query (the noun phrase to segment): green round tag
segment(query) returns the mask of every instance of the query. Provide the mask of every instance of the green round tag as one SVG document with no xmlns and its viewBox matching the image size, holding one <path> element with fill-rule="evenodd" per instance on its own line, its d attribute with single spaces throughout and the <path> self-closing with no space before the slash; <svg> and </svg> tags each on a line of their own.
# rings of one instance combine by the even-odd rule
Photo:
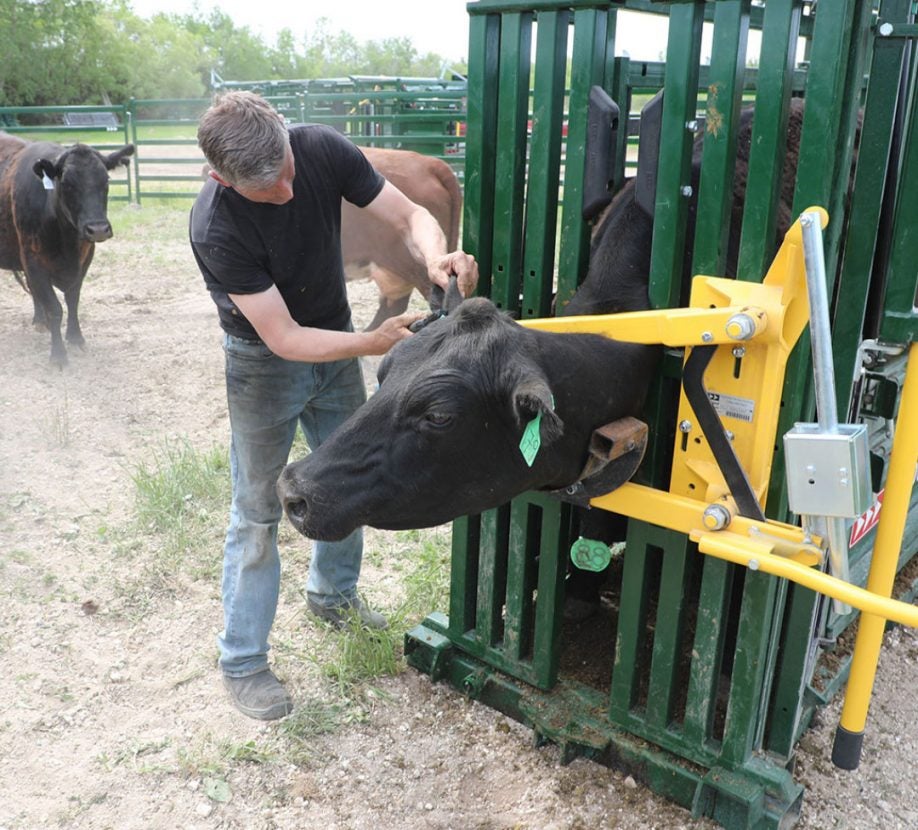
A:
<svg viewBox="0 0 918 830">
<path fill-rule="evenodd" d="M 578 569 L 596 572 L 601 571 L 607 567 L 611 560 L 611 552 L 609 547 L 600 541 L 580 537 L 572 544 L 570 552 L 572 562 Z"/>
</svg>

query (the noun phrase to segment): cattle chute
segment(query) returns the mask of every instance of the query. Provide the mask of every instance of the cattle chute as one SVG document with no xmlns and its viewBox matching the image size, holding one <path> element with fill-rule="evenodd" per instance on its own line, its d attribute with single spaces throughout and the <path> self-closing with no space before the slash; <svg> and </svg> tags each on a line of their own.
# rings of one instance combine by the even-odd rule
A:
<svg viewBox="0 0 918 830">
<path fill-rule="evenodd" d="M 871 3 L 846 2 L 821 18 L 792 4 L 766 3 L 764 9 L 729 0 L 715 4 L 670 4 L 665 88 L 655 189 L 651 297 L 661 326 L 634 323 L 651 342 L 669 342 L 663 369 L 645 413 L 652 437 L 638 481 L 593 502 L 631 515 L 609 619 L 601 681 L 583 682 L 564 668 L 564 654 L 576 645 L 561 621 L 568 547 L 576 534 L 574 510 L 539 493 L 454 524 L 449 615 L 433 614 L 406 638 L 411 663 L 530 725 L 539 737 L 556 741 L 567 759 L 580 755 L 626 767 L 654 789 L 728 827 L 788 827 L 799 813 L 804 788 L 790 774 L 796 743 L 816 711 L 843 683 L 851 659 L 840 654 L 841 671 L 829 672 L 821 659 L 857 613 L 839 613 L 814 590 L 830 589 L 871 621 L 855 661 L 843 729 L 862 730 L 876 650 L 872 645 L 885 617 L 914 625 L 908 576 L 904 604 L 888 599 L 893 576 L 910 571 L 918 545 L 918 503 L 914 491 L 914 450 L 892 445 L 885 428 L 913 410 L 914 370 L 906 380 L 906 355 L 914 350 L 917 240 L 906 231 L 918 197 L 918 107 L 898 91 L 913 70 L 911 7 L 900 0 L 881 2 L 882 27 L 873 28 Z M 500 306 L 528 320 L 544 317 L 554 290 L 563 304 L 584 274 L 590 233 L 580 214 L 583 159 L 589 90 L 598 84 L 629 111 L 628 61 L 615 55 L 615 8 L 596 2 L 540 3 L 484 0 L 470 5 L 471 25 L 464 245 L 480 261 L 484 291 Z M 812 371 L 805 347 L 789 350 L 781 382 L 764 354 L 769 329 L 741 343 L 726 334 L 728 319 L 744 305 L 775 308 L 767 298 L 743 294 L 762 283 L 772 257 L 789 98 L 802 92 L 807 101 L 793 202 L 795 216 L 811 205 L 824 205 L 831 217 L 825 239 L 839 410 L 868 425 L 872 489 L 896 492 L 891 517 L 852 544 L 850 590 L 809 566 L 822 554 L 807 545 L 789 510 L 782 436 L 797 422 L 813 421 Z M 768 532 L 749 539 L 749 521 L 738 515 L 720 532 L 706 527 L 702 510 L 730 492 L 704 499 L 671 490 L 706 491 L 722 482 L 700 456 L 677 470 L 672 457 L 701 437 L 678 404 L 685 345 L 704 344 L 707 331 L 718 351 L 705 375 L 707 388 L 718 393 L 711 378 L 760 372 L 756 396 L 722 396 L 720 412 L 766 514 Z M 698 199 L 692 274 L 723 274 L 727 251 L 737 122 L 745 88 L 757 106 L 735 282 L 726 287 L 701 277 L 707 297 L 683 317 L 664 311 L 680 306 L 690 198 Z M 699 192 L 690 186 L 692 132 L 704 115 L 705 145 Z M 745 69 L 749 29 L 761 26 L 763 43 L 757 72 Z M 706 19 L 714 24 L 710 66 L 701 67 L 701 33 Z M 776 423 L 770 439 L 748 427 L 764 409 Z M 862 102 L 863 124 L 852 191 L 846 177 L 854 150 Z M 798 35 L 808 41 L 806 73 L 794 68 Z M 724 534 L 745 528 L 742 557 Z M 566 105 L 569 127 L 563 149 L 559 126 Z M 526 131 L 529 98 L 534 116 L 531 136 Z M 571 89 L 563 89 L 569 48 Z"/>
</svg>

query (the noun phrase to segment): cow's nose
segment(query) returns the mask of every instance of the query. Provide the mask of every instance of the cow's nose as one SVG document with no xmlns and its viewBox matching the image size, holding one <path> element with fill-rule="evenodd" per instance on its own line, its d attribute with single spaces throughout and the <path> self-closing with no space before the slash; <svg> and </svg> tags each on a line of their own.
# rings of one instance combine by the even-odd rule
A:
<svg viewBox="0 0 918 830">
<path fill-rule="evenodd" d="M 288 499 L 283 502 L 284 509 L 290 521 L 299 532 L 303 533 L 308 513 L 308 504 L 306 500 L 300 497 Z"/>
<path fill-rule="evenodd" d="M 107 220 L 102 222 L 92 222 L 84 224 L 83 232 L 84 236 L 88 241 L 97 242 L 104 241 L 112 237 L 113 233 L 111 225 Z"/>
<path fill-rule="evenodd" d="M 278 479 L 276 487 L 277 494 L 285 512 L 292 523 L 298 531 L 302 532 L 308 513 L 308 502 L 302 493 L 297 492 L 293 479 L 285 467 Z"/>
</svg>

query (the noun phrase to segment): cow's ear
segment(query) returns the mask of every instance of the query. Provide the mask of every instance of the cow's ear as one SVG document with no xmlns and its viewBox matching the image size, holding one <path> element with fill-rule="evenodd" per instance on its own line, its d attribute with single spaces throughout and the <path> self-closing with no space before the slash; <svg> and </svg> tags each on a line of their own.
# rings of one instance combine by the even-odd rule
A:
<svg viewBox="0 0 918 830">
<path fill-rule="evenodd" d="M 52 180 L 59 174 L 54 162 L 44 158 L 39 158 L 33 165 L 33 171 L 38 178 Z"/>
<path fill-rule="evenodd" d="M 107 170 L 111 170 L 120 164 L 127 167 L 130 163 L 128 157 L 133 154 L 135 148 L 133 144 L 129 144 L 103 158 Z"/>
<path fill-rule="evenodd" d="M 519 427 L 526 429 L 537 417 L 539 421 L 539 432 L 541 443 L 547 445 L 559 438 L 563 432 L 563 422 L 554 410 L 554 400 L 550 389 L 545 379 L 539 375 L 521 379 L 514 391 L 513 401 Z"/>
</svg>

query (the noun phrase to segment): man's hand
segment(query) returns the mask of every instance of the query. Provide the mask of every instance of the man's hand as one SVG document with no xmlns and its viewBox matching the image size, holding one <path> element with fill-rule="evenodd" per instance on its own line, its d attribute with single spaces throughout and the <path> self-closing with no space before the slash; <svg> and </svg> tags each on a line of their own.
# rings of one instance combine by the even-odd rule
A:
<svg viewBox="0 0 918 830">
<path fill-rule="evenodd" d="M 431 281 L 445 290 L 448 288 L 450 275 L 456 275 L 458 279 L 458 287 L 463 297 L 468 297 L 473 294 L 477 285 L 479 275 L 477 263 L 474 257 L 460 250 L 458 250 L 437 258 L 428 264 L 428 273 Z"/>
<path fill-rule="evenodd" d="M 427 316 L 422 312 L 407 312 L 400 315 L 386 319 L 379 327 L 370 332 L 364 332 L 368 336 L 373 336 L 372 350 L 365 352 L 367 354 L 381 355 L 386 353 L 399 341 L 412 336 L 409 325 Z"/>
</svg>

